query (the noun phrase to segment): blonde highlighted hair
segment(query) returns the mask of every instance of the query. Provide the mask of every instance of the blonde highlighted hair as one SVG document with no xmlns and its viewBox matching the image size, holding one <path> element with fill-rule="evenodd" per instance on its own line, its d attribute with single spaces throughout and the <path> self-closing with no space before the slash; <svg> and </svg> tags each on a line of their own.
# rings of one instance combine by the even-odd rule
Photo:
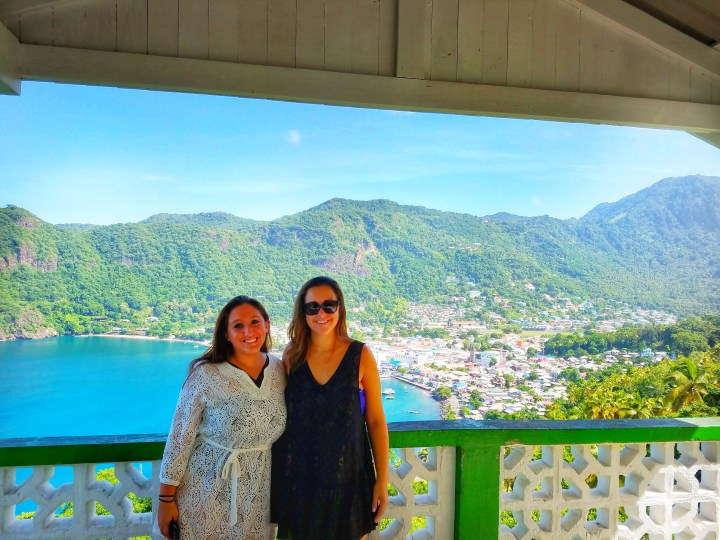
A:
<svg viewBox="0 0 720 540">
<path fill-rule="evenodd" d="M 336 280 L 327 276 L 318 276 L 309 280 L 302 286 L 295 299 L 292 320 L 288 328 L 289 343 L 286 348 L 284 355 L 292 372 L 306 361 L 306 355 L 311 339 L 311 331 L 307 323 L 304 308 L 306 295 L 310 289 L 320 286 L 330 286 L 339 302 L 338 313 L 338 322 L 336 328 L 337 335 L 344 338 L 349 338 L 346 321 L 346 310 L 343 292 Z"/>
</svg>

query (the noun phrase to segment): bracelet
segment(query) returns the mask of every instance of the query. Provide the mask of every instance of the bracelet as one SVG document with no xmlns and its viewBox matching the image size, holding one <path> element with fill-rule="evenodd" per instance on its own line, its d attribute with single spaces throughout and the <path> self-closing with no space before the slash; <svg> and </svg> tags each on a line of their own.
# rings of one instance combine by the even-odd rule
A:
<svg viewBox="0 0 720 540">
<path fill-rule="evenodd" d="M 171 503 L 176 501 L 176 499 L 175 495 L 159 495 L 158 499 L 160 503 Z"/>
</svg>

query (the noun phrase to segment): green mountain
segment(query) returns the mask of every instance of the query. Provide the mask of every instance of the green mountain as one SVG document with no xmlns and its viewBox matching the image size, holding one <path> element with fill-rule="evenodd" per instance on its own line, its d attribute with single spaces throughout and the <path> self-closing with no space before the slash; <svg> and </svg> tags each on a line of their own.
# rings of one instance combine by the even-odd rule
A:
<svg viewBox="0 0 720 540">
<path fill-rule="evenodd" d="M 667 179 L 615 203 L 598 206 L 581 219 L 561 220 L 545 216 L 528 218 L 503 214 L 481 217 L 400 205 L 387 200 L 361 201 L 333 199 L 306 211 L 269 222 L 254 221 L 223 213 L 153 216 L 142 222 L 107 226 L 51 225 L 19 207 L 0 208 L 0 337 L 34 336 L 107 330 L 113 326 L 126 329 L 142 327 L 155 334 L 182 333 L 211 326 L 217 311 L 228 298 L 244 293 L 264 300 L 274 318 L 287 319 L 295 292 L 308 277 L 331 273 L 340 280 L 352 305 L 365 305 L 364 318 L 382 321 L 401 309 L 406 300 L 441 303 L 475 289 L 488 299 L 495 295 L 541 310 L 545 296 L 617 299 L 633 304 L 666 309 L 680 315 L 720 310 L 720 177 L 693 177 Z"/>
</svg>

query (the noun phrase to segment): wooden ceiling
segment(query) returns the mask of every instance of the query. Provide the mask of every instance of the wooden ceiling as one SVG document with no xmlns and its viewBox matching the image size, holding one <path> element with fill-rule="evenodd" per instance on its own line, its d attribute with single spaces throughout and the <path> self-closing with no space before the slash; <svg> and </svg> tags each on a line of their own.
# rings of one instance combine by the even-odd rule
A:
<svg viewBox="0 0 720 540">
<path fill-rule="evenodd" d="M 22 81 L 43 81 L 214 94 L 369 107 L 651 127 L 686 130 L 720 148 L 720 0 L 0 0 L 0 93 L 20 94 Z"/>
</svg>

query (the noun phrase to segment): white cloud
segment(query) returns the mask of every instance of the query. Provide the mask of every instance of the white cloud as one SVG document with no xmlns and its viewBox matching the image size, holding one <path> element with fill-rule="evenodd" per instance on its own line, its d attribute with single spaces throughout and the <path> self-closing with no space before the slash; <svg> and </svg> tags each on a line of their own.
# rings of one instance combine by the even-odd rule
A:
<svg viewBox="0 0 720 540">
<path fill-rule="evenodd" d="M 286 138 L 286 140 L 291 144 L 295 145 L 299 145 L 301 142 L 301 136 L 298 130 L 291 130 L 287 133 Z"/>
</svg>

